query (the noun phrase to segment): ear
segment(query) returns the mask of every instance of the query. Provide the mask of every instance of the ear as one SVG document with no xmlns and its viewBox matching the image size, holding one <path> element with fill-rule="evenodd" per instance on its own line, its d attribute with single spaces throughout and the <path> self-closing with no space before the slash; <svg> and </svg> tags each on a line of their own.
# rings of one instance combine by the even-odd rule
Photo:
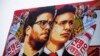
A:
<svg viewBox="0 0 100 56">
<path fill-rule="evenodd" d="M 25 31 L 27 36 L 31 36 L 30 35 L 32 28 L 31 26 L 27 26 Z"/>
</svg>

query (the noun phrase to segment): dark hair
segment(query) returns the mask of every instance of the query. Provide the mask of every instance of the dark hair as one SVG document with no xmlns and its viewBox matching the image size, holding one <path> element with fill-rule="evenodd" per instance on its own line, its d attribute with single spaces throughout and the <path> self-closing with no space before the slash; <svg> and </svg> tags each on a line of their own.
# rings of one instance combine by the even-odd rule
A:
<svg viewBox="0 0 100 56">
<path fill-rule="evenodd" d="M 48 6 L 50 7 L 41 7 L 39 8 L 35 11 L 31 11 L 28 17 L 25 22 L 24 26 L 24 30 L 23 28 L 24 32 L 23 30 L 24 36 L 22 37 L 25 37 L 26 33 L 25 35 L 25 30 L 28 25 L 33 26 L 33 25 L 35 22 L 37 18 L 37 16 L 45 12 L 50 12 L 54 17 L 55 11 L 55 10 L 53 6 Z"/>
<path fill-rule="evenodd" d="M 70 5 L 65 5 L 65 6 L 58 10 L 57 9 L 57 13 L 56 16 L 67 12 L 72 12 L 74 15 L 76 11 L 76 8 L 74 6 Z"/>
</svg>

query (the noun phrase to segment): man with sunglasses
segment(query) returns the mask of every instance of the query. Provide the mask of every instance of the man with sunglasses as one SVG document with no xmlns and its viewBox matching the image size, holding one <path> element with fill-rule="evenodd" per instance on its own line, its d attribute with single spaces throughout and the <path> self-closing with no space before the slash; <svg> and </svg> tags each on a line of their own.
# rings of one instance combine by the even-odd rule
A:
<svg viewBox="0 0 100 56">
<path fill-rule="evenodd" d="M 42 48 L 46 42 L 47 42 L 50 30 L 51 26 L 51 21 L 52 23 L 55 12 L 54 7 L 43 7 L 39 8 L 35 11 L 30 13 L 27 20 L 26 21 L 24 27 L 24 33 L 25 41 L 24 39 L 23 49 L 20 55 L 27 56 L 39 56 L 40 52 L 41 52 Z"/>
</svg>

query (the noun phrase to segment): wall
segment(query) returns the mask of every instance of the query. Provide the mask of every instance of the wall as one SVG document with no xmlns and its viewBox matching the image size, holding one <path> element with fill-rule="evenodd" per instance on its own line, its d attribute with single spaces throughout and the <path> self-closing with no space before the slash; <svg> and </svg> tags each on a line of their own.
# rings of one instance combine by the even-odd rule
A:
<svg viewBox="0 0 100 56">
<path fill-rule="evenodd" d="M 6 41 L 9 30 L 13 17 L 14 11 L 16 10 L 30 8 L 40 7 L 47 6 L 56 5 L 61 4 L 72 3 L 79 2 L 88 1 L 92 1 L 90 0 L 66 0 L 68 1 L 64 0 L 65 1 L 59 0 L 44 0 L 46 1 L 42 0 L 0 0 L 0 56 L 2 56 L 2 55 Z M 100 25 L 98 25 L 97 24 L 97 29 L 95 35 L 94 34 L 94 39 L 92 41 L 91 46 L 92 44 L 96 45 L 100 45 L 99 41 L 100 42 L 99 38 L 100 39 L 98 36 L 100 36 L 99 32 L 100 33 L 99 27 L 100 29 Z M 97 23 L 99 24 L 100 20 L 96 20 L 99 21 Z"/>
</svg>

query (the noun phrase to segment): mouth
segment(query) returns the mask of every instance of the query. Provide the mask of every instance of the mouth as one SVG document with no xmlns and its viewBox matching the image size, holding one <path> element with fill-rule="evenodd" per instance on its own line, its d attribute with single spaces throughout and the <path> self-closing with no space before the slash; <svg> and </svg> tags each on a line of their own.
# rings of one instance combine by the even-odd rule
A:
<svg viewBox="0 0 100 56">
<path fill-rule="evenodd" d="M 47 37 L 48 35 L 48 33 L 44 33 L 40 35 Z"/>
<path fill-rule="evenodd" d="M 47 36 L 49 35 L 47 34 L 41 34 Z"/>
<path fill-rule="evenodd" d="M 69 37 L 70 34 L 68 33 L 64 33 L 60 35 L 63 37 Z"/>
<path fill-rule="evenodd" d="M 40 37 L 41 41 L 47 41 L 48 39 L 48 34 L 46 32 L 45 34 L 41 34 L 41 39 Z"/>
</svg>

